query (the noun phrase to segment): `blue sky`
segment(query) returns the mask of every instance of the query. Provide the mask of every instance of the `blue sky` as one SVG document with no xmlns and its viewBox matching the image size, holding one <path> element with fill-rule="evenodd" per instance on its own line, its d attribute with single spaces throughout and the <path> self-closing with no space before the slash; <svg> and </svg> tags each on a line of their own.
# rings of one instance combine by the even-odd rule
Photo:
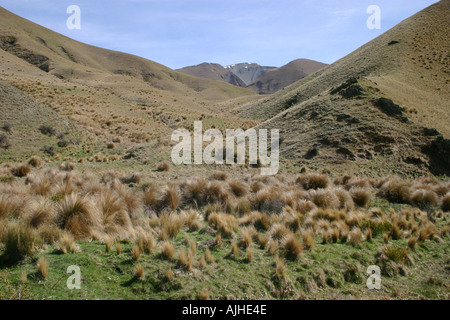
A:
<svg viewBox="0 0 450 320">
<path fill-rule="evenodd" d="M 433 0 L 221 0 L 28 0 L 1 0 L 0 5 L 8 10 L 39 24 L 77 40 L 101 47 L 138 55 L 160 63 L 174 69 L 204 62 L 215 62 L 224 65 L 242 62 L 253 62 L 270 66 L 281 66 L 297 58 L 306 58 L 328 63 L 336 61 L 410 16 L 437 1 Z M 67 7 L 73 4 L 81 7 L 81 30 L 69 30 L 66 26 L 66 21 L 69 16 L 66 12 Z M 365 26 L 369 16 L 366 12 L 369 5 L 378 5 L 381 9 L 381 30 L 370 30 Z"/>
</svg>

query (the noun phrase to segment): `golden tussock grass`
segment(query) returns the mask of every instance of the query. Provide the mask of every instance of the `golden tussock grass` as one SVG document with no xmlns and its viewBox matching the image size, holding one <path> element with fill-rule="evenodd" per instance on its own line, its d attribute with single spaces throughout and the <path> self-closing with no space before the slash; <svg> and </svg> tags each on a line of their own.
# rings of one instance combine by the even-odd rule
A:
<svg viewBox="0 0 450 320">
<path fill-rule="evenodd" d="M 285 280 L 286 278 L 286 274 L 287 270 L 284 262 L 277 254 L 275 257 L 275 275 L 277 278 Z"/>
<path fill-rule="evenodd" d="M 283 239 L 284 254 L 287 259 L 291 260 L 295 260 L 300 256 L 303 251 L 303 246 L 294 234 L 289 234 L 288 236 Z"/>
<path fill-rule="evenodd" d="M 104 241 L 105 245 L 105 252 L 108 253 L 109 253 L 114 242 L 114 241 L 115 240 L 110 237 L 105 237 Z"/>
<path fill-rule="evenodd" d="M 231 191 L 237 198 L 246 196 L 249 192 L 250 187 L 249 186 L 247 183 L 240 181 L 234 180 L 236 181 L 230 181 L 228 184 Z"/>
<path fill-rule="evenodd" d="M 166 240 L 174 238 L 180 232 L 184 225 L 184 223 L 183 218 L 179 215 L 175 213 L 164 213 L 159 217 L 160 237 L 161 240 Z"/>
<path fill-rule="evenodd" d="M 180 185 L 180 189 L 182 190 L 183 196 L 187 202 L 193 203 L 199 206 L 205 203 L 205 193 L 207 186 L 207 181 L 202 178 L 197 177 L 188 180 Z"/>
<path fill-rule="evenodd" d="M 192 210 L 191 210 L 187 212 L 183 212 L 184 220 L 188 230 L 189 231 L 191 232 L 199 230 L 201 227 L 201 223 L 200 216 L 196 211 Z"/>
<path fill-rule="evenodd" d="M 145 272 L 144 268 L 142 264 L 137 264 L 134 269 L 134 277 L 141 280 L 145 279 Z"/>
<path fill-rule="evenodd" d="M 277 241 L 270 241 L 268 247 L 268 251 L 269 255 L 273 256 L 275 254 L 279 247 L 279 245 Z"/>
<path fill-rule="evenodd" d="M 202 256 L 199 261 L 199 267 L 200 269 L 204 269 L 206 266 L 206 260 L 204 256 Z"/>
<path fill-rule="evenodd" d="M 33 156 L 28 160 L 28 164 L 33 167 L 36 168 L 41 167 L 43 163 L 41 158 L 37 156 Z"/>
<path fill-rule="evenodd" d="M 138 245 L 136 245 L 132 247 L 131 253 L 132 259 L 135 261 L 139 260 L 139 259 L 141 255 L 141 251 Z"/>
<path fill-rule="evenodd" d="M 238 242 L 232 242 L 231 247 L 231 254 L 230 252 L 231 257 L 235 260 L 237 260 L 239 256 L 239 247 L 237 243 Z"/>
<path fill-rule="evenodd" d="M 312 250 L 313 249 L 315 245 L 315 241 L 314 234 L 313 230 L 309 229 L 308 229 L 302 233 L 303 245 L 304 249 L 308 251 Z"/>
<path fill-rule="evenodd" d="M 238 229 L 238 221 L 233 215 L 212 213 L 208 218 L 208 222 L 211 227 L 216 229 L 223 237 L 228 238 L 232 236 L 234 231 Z"/>
<path fill-rule="evenodd" d="M 211 174 L 209 178 L 211 180 L 226 181 L 228 177 L 228 174 L 224 172 L 220 171 L 216 171 Z"/>
<path fill-rule="evenodd" d="M 239 243 L 241 247 L 245 249 L 249 247 L 251 245 L 253 236 L 254 235 L 256 231 L 254 229 L 246 228 L 242 228 L 240 234 L 240 238 Z"/>
<path fill-rule="evenodd" d="M 335 195 L 335 193 L 330 190 L 312 190 L 310 196 L 312 202 L 318 207 L 324 209 L 328 208 L 331 209 L 337 209 L 339 208 L 340 204 L 339 198 Z"/>
<path fill-rule="evenodd" d="M 120 242 L 116 241 L 115 243 L 116 253 L 117 255 L 121 255 L 122 251 L 123 251 L 122 244 Z"/>
<path fill-rule="evenodd" d="M 48 224 L 52 224 L 55 219 L 55 210 L 54 206 L 52 202 L 44 198 L 37 201 L 29 210 L 30 213 L 26 219 L 27 223 L 31 225 L 32 227 L 37 228 L 43 225 Z"/>
<path fill-rule="evenodd" d="M 437 194 L 433 191 L 424 189 L 418 189 L 413 192 L 410 197 L 411 204 L 412 204 L 420 208 L 426 208 L 435 206 L 438 204 L 439 198 Z"/>
<path fill-rule="evenodd" d="M 226 183 L 221 181 L 209 181 L 205 190 L 205 201 L 208 203 L 220 203 L 225 204 L 230 196 Z"/>
<path fill-rule="evenodd" d="M 177 188 L 173 187 L 165 187 L 167 188 L 163 189 L 158 199 L 157 206 L 157 210 L 160 212 L 166 211 L 164 210 L 174 211 L 178 208 L 181 203 L 181 196 L 180 192 Z"/>
<path fill-rule="evenodd" d="M 348 243 L 352 245 L 358 246 L 361 244 L 362 238 L 362 232 L 360 228 L 353 228 L 348 235 Z"/>
<path fill-rule="evenodd" d="M 25 177 L 31 172 L 31 168 L 28 165 L 20 164 L 11 169 L 11 172 L 13 176 L 20 177 Z"/>
<path fill-rule="evenodd" d="M 438 233 L 438 231 L 435 225 L 431 223 L 427 223 L 426 225 L 422 226 L 419 230 L 418 238 L 418 242 L 423 242 L 426 240 L 430 240 L 435 239 Z"/>
<path fill-rule="evenodd" d="M 174 274 L 170 265 L 169 268 L 166 272 L 164 276 L 166 281 L 170 281 L 169 282 L 173 280 L 174 276 Z"/>
<path fill-rule="evenodd" d="M 253 255 L 253 251 L 251 247 L 247 247 L 246 252 L 246 262 L 250 263 L 251 261 L 252 263 Z"/>
<path fill-rule="evenodd" d="M 157 165 L 157 171 L 162 172 L 166 172 L 170 170 L 170 165 L 166 162 L 162 162 Z"/>
<path fill-rule="evenodd" d="M 210 299 L 210 295 L 209 290 L 208 288 L 203 288 L 199 294 L 198 296 L 198 300 L 208 300 Z"/>
<path fill-rule="evenodd" d="M 215 262 L 215 260 L 209 249 L 210 248 L 206 248 L 205 254 L 205 258 L 207 263 L 211 264 Z"/>
<path fill-rule="evenodd" d="M 354 202 L 357 206 L 362 208 L 366 208 L 369 206 L 371 198 L 371 193 L 368 189 L 360 188 L 352 188 L 350 192 L 352 198 Z"/>
<path fill-rule="evenodd" d="M 329 178 L 325 175 L 313 173 L 308 173 L 298 177 L 296 181 L 298 185 L 299 184 L 306 190 L 314 189 L 314 190 L 327 188 L 330 183 Z"/>
<path fill-rule="evenodd" d="M 171 260 L 175 253 L 175 249 L 172 243 L 168 242 L 169 241 L 164 241 L 161 246 L 161 254 L 162 258 L 167 260 Z"/>
<path fill-rule="evenodd" d="M 412 250 L 415 250 L 417 246 L 417 238 L 413 236 L 409 238 L 407 243 L 409 248 Z"/>
<path fill-rule="evenodd" d="M 38 273 L 42 278 L 42 279 L 47 280 L 48 271 L 49 267 L 49 263 L 48 262 L 44 257 L 40 257 L 38 260 L 37 265 L 36 265 Z"/>
<path fill-rule="evenodd" d="M 74 240 L 74 238 L 72 234 L 65 232 L 64 232 L 61 236 L 59 240 L 59 249 L 63 254 L 72 253 L 79 251 L 79 249 Z"/>
<path fill-rule="evenodd" d="M 35 250 L 37 246 L 39 241 L 37 232 L 32 228 L 29 225 L 17 223 L 10 223 L 7 227 L 6 233 L 5 246 L 5 255 L 10 259 L 14 260 L 18 260 L 23 258 L 28 255 L 32 254 Z"/>
<path fill-rule="evenodd" d="M 101 229 L 99 216 L 92 203 L 87 197 L 81 197 L 76 194 L 71 194 L 65 197 L 59 204 L 57 210 L 57 222 L 60 228 L 71 232 L 76 238 L 90 238 L 95 230 Z"/>
</svg>

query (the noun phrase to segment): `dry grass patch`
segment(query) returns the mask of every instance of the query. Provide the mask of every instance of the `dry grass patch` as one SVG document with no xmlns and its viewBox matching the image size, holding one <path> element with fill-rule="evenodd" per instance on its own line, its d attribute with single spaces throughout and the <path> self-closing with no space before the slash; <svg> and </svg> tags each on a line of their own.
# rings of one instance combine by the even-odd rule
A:
<svg viewBox="0 0 450 320">
<path fill-rule="evenodd" d="M 49 267 L 49 263 L 48 262 L 44 257 L 40 257 L 36 265 L 38 273 L 42 278 L 42 279 L 47 280 L 48 271 Z"/>
</svg>

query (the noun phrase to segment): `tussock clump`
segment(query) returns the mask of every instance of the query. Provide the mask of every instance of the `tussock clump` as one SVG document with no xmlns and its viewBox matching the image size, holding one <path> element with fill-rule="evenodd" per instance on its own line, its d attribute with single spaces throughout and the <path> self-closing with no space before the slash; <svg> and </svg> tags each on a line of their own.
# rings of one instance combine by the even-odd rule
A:
<svg viewBox="0 0 450 320">
<path fill-rule="evenodd" d="M 157 171 L 162 172 L 166 172 L 170 170 L 170 165 L 166 162 L 164 162 L 157 165 Z"/>
<path fill-rule="evenodd" d="M 303 247 L 299 240 L 296 238 L 294 234 L 289 234 L 288 236 L 284 238 L 283 242 L 284 252 L 285 257 L 290 260 L 296 260 L 300 255 L 303 251 Z"/>
<path fill-rule="evenodd" d="M 22 259 L 26 256 L 32 254 L 38 244 L 38 236 L 35 230 L 28 225 L 22 224 L 13 223 L 8 225 L 5 243 L 5 255 L 11 260 L 18 260 Z"/>
<path fill-rule="evenodd" d="M 433 191 L 425 189 L 418 189 L 413 192 L 410 199 L 411 199 L 411 203 L 416 206 L 423 209 L 428 208 L 430 208 L 437 205 L 439 200 L 439 198 L 437 194 Z"/>
<path fill-rule="evenodd" d="M 220 214 L 214 213 L 209 216 L 208 221 L 209 225 L 213 228 L 214 228 L 223 236 L 227 238 L 231 237 L 234 231 L 238 229 L 238 223 L 237 219 L 233 216 L 228 214 Z"/>
<path fill-rule="evenodd" d="M 261 249 L 265 249 L 269 241 L 269 236 L 264 234 L 258 234 L 257 239 L 257 240 L 259 244 Z"/>
<path fill-rule="evenodd" d="M 121 183 L 126 184 L 138 184 L 140 183 L 142 178 L 140 174 L 138 173 L 133 173 L 133 174 L 129 176 L 125 176 L 120 178 Z"/>
<path fill-rule="evenodd" d="M 235 242 L 233 242 L 231 246 L 231 249 L 230 256 L 232 256 L 234 260 L 237 260 L 239 256 L 239 247 L 237 243 Z"/>
<path fill-rule="evenodd" d="M 431 223 L 429 223 L 424 226 L 420 228 L 419 232 L 418 239 L 419 242 L 423 242 L 426 240 L 431 240 L 436 239 L 437 234 L 438 236 L 438 231 L 435 225 Z"/>
<path fill-rule="evenodd" d="M 273 214 L 280 214 L 285 206 L 286 205 L 285 200 L 278 190 L 273 188 L 266 188 L 259 191 L 254 195 L 250 199 L 251 204 L 253 209 L 260 211 L 264 213 Z"/>
<path fill-rule="evenodd" d="M 335 194 L 335 193 L 329 190 L 319 190 L 315 191 L 311 191 L 311 200 L 317 207 L 325 209 L 327 208 L 334 209 L 338 209 L 340 205 L 340 202 L 338 198 Z"/>
<path fill-rule="evenodd" d="M 49 265 L 48 261 L 43 257 L 40 257 L 36 265 L 38 273 L 42 278 L 42 279 L 46 280 L 47 278 L 48 273 Z"/>
<path fill-rule="evenodd" d="M 117 237 L 124 238 L 130 235 L 132 227 L 131 221 L 126 209 L 126 205 L 118 195 L 110 191 L 106 191 L 101 194 L 98 203 L 100 218 L 102 222 L 103 230 L 106 233 L 111 236 Z"/>
<path fill-rule="evenodd" d="M 226 181 L 228 177 L 228 174 L 224 172 L 218 171 L 214 172 L 209 178 L 211 180 Z"/>
<path fill-rule="evenodd" d="M 161 255 L 163 259 L 171 260 L 175 253 L 175 249 L 172 243 L 166 241 L 162 243 L 161 250 Z"/>
<path fill-rule="evenodd" d="M 210 251 L 209 248 L 206 248 L 205 254 L 205 258 L 207 263 L 211 264 L 215 262 L 215 260 Z"/>
<path fill-rule="evenodd" d="M 235 210 L 237 214 L 242 217 L 243 216 L 249 214 L 251 211 L 251 206 L 250 201 L 244 198 L 242 198 L 238 200 Z"/>
<path fill-rule="evenodd" d="M 371 193 L 368 189 L 360 188 L 355 188 L 350 191 L 353 200 L 355 204 L 359 207 L 363 208 L 367 208 L 370 202 L 371 198 Z"/>
<path fill-rule="evenodd" d="M 314 233 L 313 230 L 309 229 L 305 231 L 304 231 L 302 235 L 303 241 L 303 245 L 304 249 L 308 251 L 312 249 L 314 247 L 315 243 Z"/>
<path fill-rule="evenodd" d="M 409 203 L 410 199 L 411 189 L 411 183 L 404 180 L 398 177 L 390 177 L 385 179 L 387 180 L 381 185 L 379 194 L 386 199 L 391 202 L 400 203 Z"/>
<path fill-rule="evenodd" d="M 157 199 L 158 197 L 157 192 L 155 187 L 148 187 L 143 190 L 142 197 L 142 201 L 145 207 L 152 209 L 155 209 L 157 204 Z"/>
<path fill-rule="evenodd" d="M 290 231 L 285 225 L 280 223 L 280 224 L 274 224 L 270 231 L 270 236 L 272 240 L 279 241 L 283 239 L 288 236 L 291 232 Z"/>
<path fill-rule="evenodd" d="M 357 246 L 360 245 L 360 244 L 362 240 L 362 232 L 360 228 L 355 228 L 351 230 L 351 231 L 348 235 L 348 242 L 349 244 Z"/>
<path fill-rule="evenodd" d="M 225 204 L 230 196 L 230 192 L 226 189 L 226 185 L 224 182 L 218 181 L 209 181 L 205 190 L 205 201 L 208 203 L 218 203 Z"/>
<path fill-rule="evenodd" d="M 198 296 L 198 300 L 209 300 L 210 298 L 210 294 L 208 288 L 203 288 Z"/>
<path fill-rule="evenodd" d="M 207 181 L 202 178 L 193 178 L 180 185 L 180 189 L 181 189 L 184 197 L 187 202 L 194 203 L 199 206 L 205 203 L 205 192 L 208 184 Z"/>
<path fill-rule="evenodd" d="M 28 165 L 20 164 L 12 168 L 11 172 L 13 176 L 20 177 L 24 177 L 28 175 L 31 171 L 30 167 Z"/>
<path fill-rule="evenodd" d="M 249 188 L 250 189 L 247 183 L 240 181 L 232 181 L 228 183 L 228 184 L 231 191 L 236 197 L 242 197 L 246 196 L 249 192 Z"/>
<path fill-rule="evenodd" d="M 70 196 L 66 196 L 59 204 L 57 210 L 57 222 L 60 228 L 71 232 L 76 238 L 90 238 L 94 232 L 100 229 L 100 221 L 98 213 L 95 209 L 90 200 L 85 197 L 81 197 L 76 194 L 71 194 Z"/>
<path fill-rule="evenodd" d="M 61 236 L 59 240 L 59 250 L 64 254 L 77 252 L 79 249 L 74 241 L 74 238 L 70 233 L 64 232 Z"/>
<path fill-rule="evenodd" d="M 417 239 L 416 237 L 412 237 L 408 239 L 408 246 L 411 250 L 415 250 L 417 246 Z"/>
<path fill-rule="evenodd" d="M 239 241 L 240 246 L 244 248 L 245 249 L 249 247 L 251 245 L 253 236 L 256 234 L 256 230 L 252 228 L 243 228 L 242 230 L 241 228 L 240 239 L 240 243 Z"/>
<path fill-rule="evenodd" d="M 450 193 L 448 193 L 443 197 L 442 202 L 442 210 L 446 212 L 450 212 Z"/>
<path fill-rule="evenodd" d="M 74 170 L 75 166 L 73 163 L 68 162 L 64 162 L 64 163 L 60 165 L 60 169 L 61 171 L 65 171 L 69 172 Z"/>
<path fill-rule="evenodd" d="M 341 189 L 335 189 L 334 192 L 336 196 L 339 200 L 339 209 L 349 210 L 353 210 L 355 206 L 355 204 L 351 195 L 347 190 Z"/>
<path fill-rule="evenodd" d="M 33 167 L 35 168 L 43 166 L 42 165 L 42 159 L 40 157 L 36 156 L 33 156 L 28 160 L 28 164 Z"/>
<path fill-rule="evenodd" d="M 251 247 L 247 247 L 246 252 L 246 260 L 248 263 L 252 262 L 253 256 L 253 251 Z"/>
<path fill-rule="evenodd" d="M 131 251 L 132 259 L 135 261 L 139 260 L 140 256 L 141 256 L 141 252 L 139 247 L 140 246 L 137 245 L 133 246 L 133 247 Z"/>
<path fill-rule="evenodd" d="M 297 184 L 299 184 L 306 190 L 315 189 L 313 190 L 321 189 L 325 189 L 329 186 L 330 182 L 328 177 L 325 175 L 318 174 L 314 173 L 310 173 L 301 176 L 297 178 Z"/>
<path fill-rule="evenodd" d="M 184 223 L 183 219 L 180 215 L 173 213 L 165 213 L 160 216 L 159 220 L 160 230 L 160 238 L 163 240 L 167 240 L 175 237 L 180 232 L 184 225 Z"/>
<path fill-rule="evenodd" d="M 190 232 L 195 231 L 196 231 L 200 229 L 201 227 L 201 222 L 199 214 L 195 211 L 193 210 L 191 210 L 187 212 L 183 212 L 183 213 L 185 224 Z"/>
<path fill-rule="evenodd" d="M 12 214 L 18 209 L 17 205 L 14 200 L 11 196 L 1 194 L 0 197 L 0 220 L 5 219 L 11 214 Z"/>
<path fill-rule="evenodd" d="M 157 207 L 158 212 L 162 212 L 166 210 L 173 211 L 174 211 L 178 208 L 181 203 L 181 195 L 178 189 L 174 187 L 166 187 L 162 192 L 158 200 Z"/>
<path fill-rule="evenodd" d="M 139 264 L 135 266 L 134 271 L 134 277 L 137 279 L 143 280 L 145 277 L 145 271 L 143 266 L 141 265 L 143 264 Z"/>
<path fill-rule="evenodd" d="M 55 219 L 55 211 L 53 203 L 45 199 L 41 199 L 35 203 L 30 209 L 30 213 L 26 220 L 27 220 L 28 224 L 35 228 L 37 228 L 45 224 L 51 224 Z"/>
<path fill-rule="evenodd" d="M 252 213 L 252 215 L 253 223 L 255 228 L 260 231 L 268 231 L 271 225 L 270 217 L 267 214 L 256 211 Z"/>
<path fill-rule="evenodd" d="M 285 264 L 283 260 L 277 255 L 275 258 L 275 269 L 276 267 L 275 273 L 275 277 L 279 278 L 277 279 L 281 279 L 285 280 L 286 278 L 286 272 L 287 272 Z"/>
</svg>

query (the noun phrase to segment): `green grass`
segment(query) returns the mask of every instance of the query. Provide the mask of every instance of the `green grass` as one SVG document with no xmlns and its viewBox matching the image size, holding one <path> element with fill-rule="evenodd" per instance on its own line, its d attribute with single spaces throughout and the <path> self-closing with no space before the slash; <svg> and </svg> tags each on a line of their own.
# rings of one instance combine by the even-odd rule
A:
<svg viewBox="0 0 450 320">
<path fill-rule="evenodd" d="M 267 250 L 261 250 L 256 244 L 252 244 L 253 258 L 251 263 L 247 262 L 245 251 L 241 249 L 237 261 L 229 256 L 232 239 L 224 240 L 222 248 L 210 249 L 216 262 L 207 265 L 203 270 L 199 269 L 198 263 L 205 250 L 200 243 L 214 237 L 198 231 L 190 233 L 182 230 L 173 241 L 176 247 L 176 254 L 171 261 L 161 259 L 159 247 L 150 254 L 142 254 L 138 262 L 133 261 L 131 255 L 132 243 L 122 242 L 122 254 L 117 256 L 114 245 L 109 253 L 105 253 L 105 244 L 97 241 L 89 242 L 79 242 L 82 252 L 65 254 L 60 254 L 51 246 L 44 250 L 27 257 L 21 263 L 11 266 L 0 266 L 0 292 L 4 293 L 3 299 L 16 298 L 15 294 L 19 289 L 25 293 L 24 298 L 40 299 L 196 299 L 203 288 L 208 288 L 212 299 L 305 299 L 353 298 L 388 299 L 402 297 L 413 299 L 449 299 L 449 280 L 445 275 L 449 266 L 448 252 L 449 248 L 448 236 L 443 243 L 427 241 L 410 254 L 414 261 L 414 265 L 406 267 L 409 271 L 406 276 L 398 274 L 393 278 L 382 276 L 382 290 L 369 290 L 366 286 L 366 268 L 375 263 L 375 255 L 378 249 L 383 246 L 382 236 L 375 237 L 372 243 L 364 242 L 358 247 L 340 243 L 320 245 L 320 239 L 316 239 L 316 245 L 312 251 L 303 253 L 297 261 L 285 261 L 287 271 L 285 280 L 275 277 L 275 257 L 268 254 Z M 186 239 L 194 239 L 197 243 L 197 252 L 192 273 L 177 266 L 178 253 L 182 247 L 188 248 Z M 65 272 L 70 265 L 78 265 L 81 269 L 81 290 L 67 290 L 66 282 L 70 275 Z M 48 279 L 44 281 L 37 275 L 36 264 L 39 257 L 45 257 L 49 263 Z M 134 268 L 137 263 L 142 264 L 145 270 L 145 279 L 141 280 L 134 278 Z M 404 248 L 408 245 L 405 239 L 389 242 L 400 248 Z M 166 280 L 165 275 L 170 266 L 175 277 L 170 281 Z M 27 276 L 28 282 L 22 285 L 21 278 L 24 272 Z M 282 257 L 282 248 L 276 252 Z"/>
</svg>

